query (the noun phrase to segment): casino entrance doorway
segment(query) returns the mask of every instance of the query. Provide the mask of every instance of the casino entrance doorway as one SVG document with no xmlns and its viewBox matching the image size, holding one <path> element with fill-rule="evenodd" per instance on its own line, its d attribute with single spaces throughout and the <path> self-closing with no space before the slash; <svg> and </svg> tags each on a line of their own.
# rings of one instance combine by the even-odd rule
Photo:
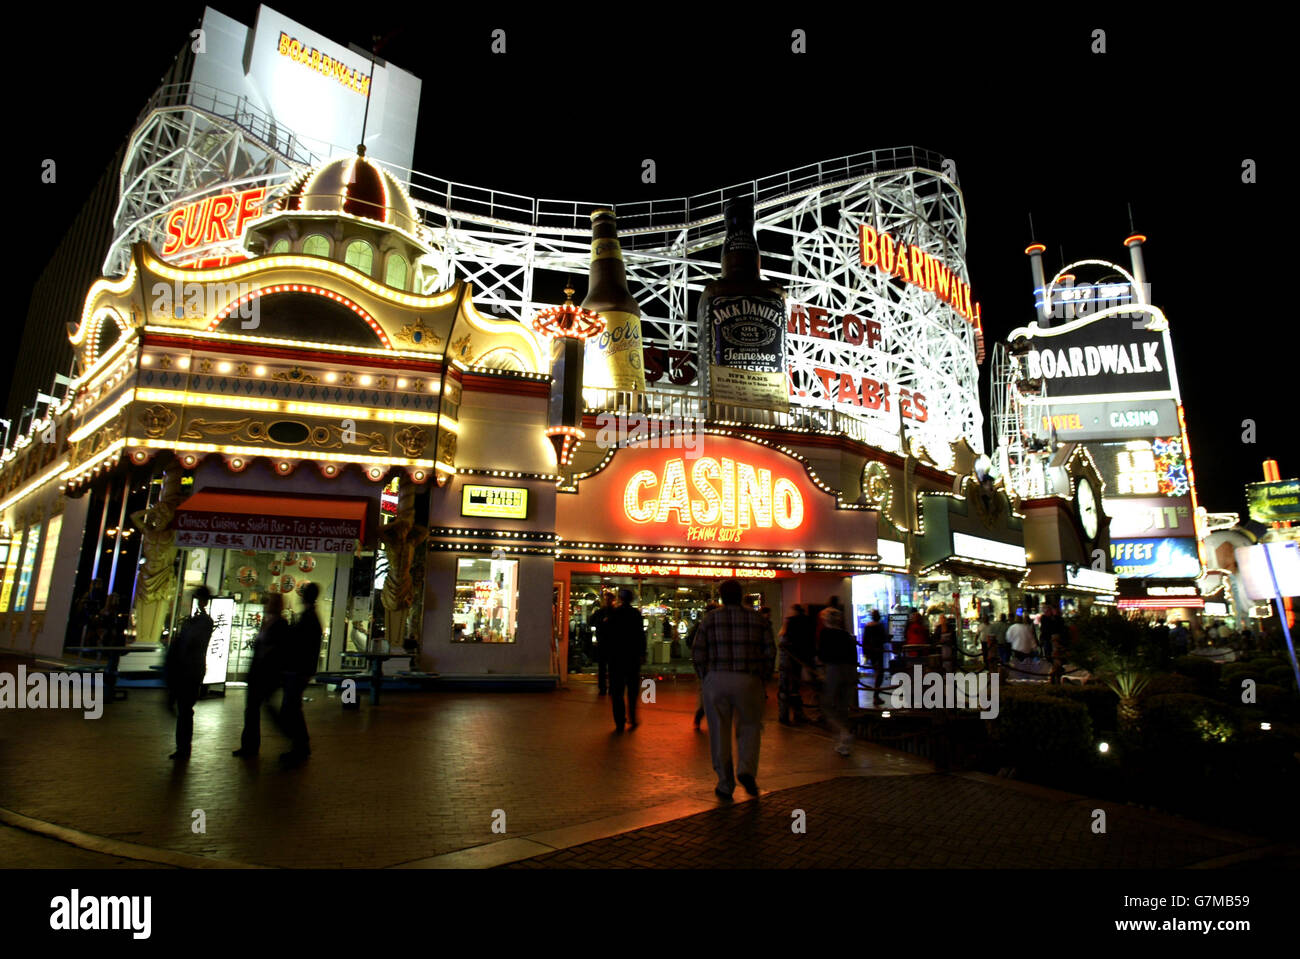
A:
<svg viewBox="0 0 1300 959">
<path fill-rule="evenodd" d="M 556 564 L 571 565 L 568 614 L 569 658 L 568 668 L 571 675 L 596 675 L 598 650 L 594 631 L 589 624 L 592 615 L 600 605 L 602 592 L 628 588 L 634 592 L 634 603 L 642 612 L 648 647 L 646 670 L 667 674 L 691 675 L 694 671 L 687 639 L 711 603 L 718 603 L 718 588 L 729 576 L 707 577 L 683 577 L 629 574 L 605 574 L 583 568 L 595 564 Z M 782 619 L 782 583 L 773 576 L 751 579 L 746 577 L 743 569 L 727 570 L 742 583 L 745 604 L 757 610 L 768 609 L 773 622 L 773 634 L 779 631 Z"/>
</svg>

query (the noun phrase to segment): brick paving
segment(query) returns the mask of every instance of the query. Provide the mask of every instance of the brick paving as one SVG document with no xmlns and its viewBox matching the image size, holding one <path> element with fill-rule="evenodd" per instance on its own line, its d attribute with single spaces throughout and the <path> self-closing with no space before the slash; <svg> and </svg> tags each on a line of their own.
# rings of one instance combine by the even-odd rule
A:
<svg viewBox="0 0 1300 959">
<path fill-rule="evenodd" d="M 767 793 L 745 802 L 524 860 L 500 868 L 876 868 L 1176 868 L 1242 852 L 1252 843 L 1204 835 L 1169 817 L 1159 817 L 1118 806 L 1036 790 L 1022 791 L 962 776 L 925 775 L 888 778 L 843 778 Z M 1092 808 L 1107 810 L 1107 834 L 1092 834 Z M 805 814 L 806 832 L 798 835 L 791 829 L 797 809 Z"/>
<path fill-rule="evenodd" d="M 314 754 L 304 767 L 284 771 L 274 759 L 287 745 L 264 716 L 262 758 L 250 763 L 229 756 L 239 742 L 245 692 L 236 688 L 196 706 L 194 755 L 188 766 L 177 766 L 166 758 L 173 748 L 173 723 L 159 689 L 132 689 L 128 701 L 111 704 L 97 721 L 57 709 L 0 711 L 0 808 L 110 839 L 249 864 L 308 867 L 387 867 L 503 839 L 491 831 L 494 809 L 506 810 L 507 838 L 598 820 L 686 798 L 711 799 L 714 784 L 706 736 L 690 728 L 697 695 L 693 679 L 659 684 L 657 703 L 641 705 L 641 727 L 615 737 L 608 702 L 586 683 L 552 693 L 390 693 L 377 708 L 344 709 L 321 688 L 312 688 L 306 710 Z M 848 767 L 871 772 L 925 772 L 928 764 L 864 744 L 844 760 L 817 734 L 780 727 L 773 720 L 765 730 L 761 772 L 766 776 L 795 772 L 829 777 Z M 206 812 L 206 833 L 190 830 L 194 809 Z M 767 706 L 775 712 L 774 689 Z M 11 659 L 0 670 L 14 671 Z"/>
<path fill-rule="evenodd" d="M 930 763 L 860 742 L 849 759 L 834 755 L 829 738 L 814 729 L 777 726 L 774 691 L 769 692 L 759 785 L 802 784 L 714 809 L 707 735 L 691 730 L 696 694 L 694 680 L 660 683 L 657 703 L 641 706 L 641 728 L 615 737 L 607 699 L 583 682 L 553 693 L 409 692 L 386 694 L 382 706 L 345 710 L 321 688 L 312 688 L 306 710 L 314 754 L 304 767 L 284 771 L 274 759 L 287 745 L 264 716 L 262 759 L 249 763 L 228 755 L 238 745 L 245 692 L 237 688 L 198 703 L 194 755 L 188 766 L 171 763 L 173 724 L 160 689 L 136 689 L 93 722 L 72 711 L 8 710 L 0 711 L 0 809 L 100 837 L 164 851 L 247 864 L 290 867 L 391 867 L 467 851 L 488 866 L 530 854 L 519 866 L 834 867 L 1178 866 L 1242 852 L 1259 842 L 1204 835 L 1176 819 L 964 777 L 934 775 Z M 0 867 L 40 865 L 47 850 L 53 865 L 82 858 L 66 844 L 5 830 L 0 835 Z M 121 856 L 84 851 L 87 866 L 140 865 Z M 1089 831 L 1091 808 L 1109 809 L 1109 833 L 1098 838 Z M 807 835 L 792 834 L 790 812 L 799 807 L 807 813 Z M 506 811 L 506 834 L 491 832 L 497 809 Z M 206 813 L 206 832 L 190 829 L 195 809 Z M 558 839 L 555 830 L 591 824 Z M 14 661 L 0 659 L 0 671 L 13 671 Z"/>
</svg>

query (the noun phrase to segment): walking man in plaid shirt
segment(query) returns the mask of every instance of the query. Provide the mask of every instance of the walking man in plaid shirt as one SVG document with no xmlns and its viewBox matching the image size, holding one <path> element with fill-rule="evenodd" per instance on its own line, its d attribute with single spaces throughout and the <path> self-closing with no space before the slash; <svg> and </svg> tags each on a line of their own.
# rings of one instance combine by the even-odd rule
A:
<svg viewBox="0 0 1300 959">
<path fill-rule="evenodd" d="M 694 665 L 702 681 L 713 765 L 718 778 L 716 793 L 722 799 L 731 800 L 737 780 L 751 796 L 758 796 L 756 781 L 764 700 L 764 684 L 774 671 L 775 646 L 770 624 L 757 612 L 742 606 L 742 585 L 733 578 L 720 586 L 721 607 L 705 615 L 692 648 Z M 731 736 L 734 717 L 740 758 L 733 769 Z"/>
</svg>

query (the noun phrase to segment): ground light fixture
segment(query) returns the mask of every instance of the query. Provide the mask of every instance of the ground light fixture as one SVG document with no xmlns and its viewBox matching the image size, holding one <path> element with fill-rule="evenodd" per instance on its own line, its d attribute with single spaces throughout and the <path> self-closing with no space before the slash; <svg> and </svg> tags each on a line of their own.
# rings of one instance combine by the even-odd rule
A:
<svg viewBox="0 0 1300 959">
<path fill-rule="evenodd" d="M 1108 753 L 1110 748 L 1109 743 L 1104 741 L 1098 743 L 1098 749 L 1100 753 L 1104 754 Z"/>
<path fill-rule="evenodd" d="M 1271 731 L 1271 723 L 1267 722 L 1260 722 L 1260 729 L 1264 731 Z"/>
</svg>

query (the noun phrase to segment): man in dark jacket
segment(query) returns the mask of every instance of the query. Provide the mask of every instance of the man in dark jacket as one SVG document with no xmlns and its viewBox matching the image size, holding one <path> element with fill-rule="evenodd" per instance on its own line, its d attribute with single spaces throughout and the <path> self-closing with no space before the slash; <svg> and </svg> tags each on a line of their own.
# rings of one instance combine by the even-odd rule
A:
<svg viewBox="0 0 1300 959">
<path fill-rule="evenodd" d="M 605 695 L 608 687 L 608 651 L 611 641 L 609 625 L 613 612 L 613 593 L 604 590 L 601 599 L 601 604 L 589 617 L 588 623 L 595 633 L 595 656 L 598 667 L 598 695 Z"/>
<path fill-rule="evenodd" d="M 231 754 L 238 757 L 254 757 L 260 749 L 260 712 L 262 704 L 268 704 L 272 693 L 283 684 L 284 658 L 288 649 L 289 626 L 283 617 L 283 597 L 281 593 L 266 592 L 261 626 L 253 645 L 253 658 L 248 677 L 241 746 Z"/>
<path fill-rule="evenodd" d="M 783 726 L 805 721 L 800 691 L 804 668 L 812 666 L 815 653 L 815 621 L 807 614 L 803 605 L 796 604 L 792 615 L 788 617 L 783 628 L 778 646 L 779 651 L 778 720 Z"/>
<path fill-rule="evenodd" d="M 639 725 L 636 715 L 638 698 L 640 691 L 640 665 L 646 660 L 647 642 L 640 610 L 633 605 L 634 595 L 630 589 L 622 588 L 618 592 L 617 605 L 613 607 L 608 626 L 609 635 L 608 661 L 610 690 L 612 695 L 613 715 L 617 733 L 624 732 L 626 708 L 626 721 L 634 729 Z"/>
<path fill-rule="evenodd" d="M 871 667 L 873 678 L 872 707 L 876 702 L 876 697 L 884 682 L 885 645 L 889 640 L 889 633 L 882 622 L 879 610 L 872 609 L 870 616 L 870 620 L 864 627 L 861 643 L 864 659 Z"/>
<path fill-rule="evenodd" d="M 181 761 L 190 759 L 192 745 L 194 706 L 202 690 L 208 647 L 214 624 L 207 611 L 212 592 L 203 584 L 193 592 L 193 602 L 199 607 L 194 614 L 184 620 L 176 634 L 170 639 L 164 661 L 164 674 L 170 701 L 176 713 L 176 751 L 168 758 Z"/>
<path fill-rule="evenodd" d="M 309 737 L 303 713 L 302 696 L 305 688 L 317 671 L 323 634 L 323 629 L 315 608 L 320 587 L 309 581 L 300 588 L 299 592 L 303 602 L 303 608 L 287 637 L 287 649 L 283 675 L 284 689 L 279 717 L 282 730 L 292 741 L 291 749 L 280 757 L 282 762 L 290 765 L 300 763 L 310 755 Z"/>
</svg>

